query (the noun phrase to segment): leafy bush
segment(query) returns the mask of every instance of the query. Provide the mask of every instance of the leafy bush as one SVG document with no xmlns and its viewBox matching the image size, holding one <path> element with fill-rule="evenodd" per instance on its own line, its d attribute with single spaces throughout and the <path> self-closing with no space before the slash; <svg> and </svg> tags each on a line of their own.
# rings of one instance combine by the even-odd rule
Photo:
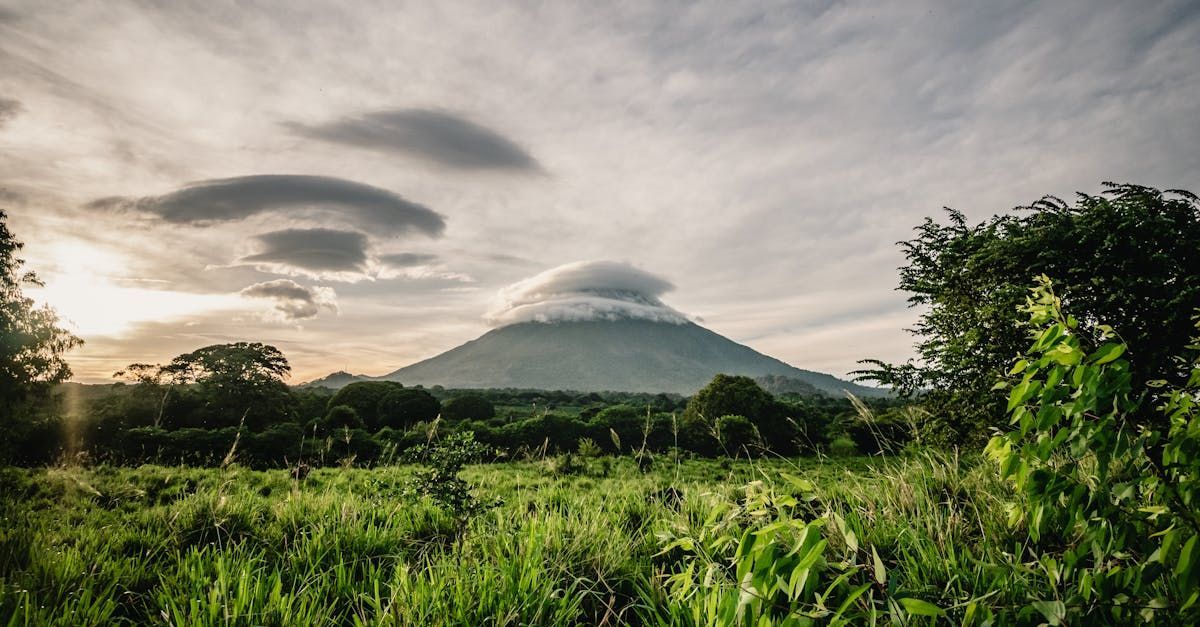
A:
<svg viewBox="0 0 1200 627">
<path fill-rule="evenodd" d="M 479 461 L 488 451 L 488 447 L 475 441 L 473 433 L 459 432 L 428 444 L 415 447 L 408 452 L 409 459 L 424 464 L 423 468 L 416 471 L 408 486 L 408 494 L 428 496 L 436 505 L 445 509 L 458 520 L 460 530 L 464 528 L 470 518 L 497 505 L 495 501 L 479 499 L 471 493 L 472 486 L 459 476 L 465 464 Z"/>
<path fill-rule="evenodd" d="M 603 454 L 603 451 L 595 441 L 590 438 L 583 438 L 578 441 L 577 452 L 580 457 L 587 458 L 593 458 L 598 457 Z"/>
<path fill-rule="evenodd" d="M 373 429 L 381 428 L 379 413 L 381 402 L 387 394 L 395 390 L 404 389 L 400 383 L 385 381 L 357 381 L 349 384 L 341 388 L 328 400 L 327 409 L 331 410 L 338 406 L 347 406 L 354 409 L 363 422 L 363 426 Z"/>
<path fill-rule="evenodd" d="M 1200 622 L 1200 471 L 1200 359 L 1194 360 L 1185 385 L 1172 389 L 1163 382 L 1150 382 L 1151 390 L 1135 388 L 1132 366 L 1124 357 L 1127 347 L 1110 327 L 1097 323 L 1088 330 L 1064 310 L 1048 279 L 1043 275 L 1024 307 L 1035 339 L 1029 351 L 1011 368 L 1008 399 L 1012 431 L 992 438 L 986 450 L 1017 490 L 1018 498 L 1009 504 L 1010 522 L 1027 527 L 1035 559 L 1030 572 L 1044 579 L 1044 594 L 1030 604 L 1051 624 L 1107 622 L 1129 624 L 1137 621 L 1172 620 L 1186 625 Z M 1158 393 L 1163 430 L 1137 419 L 1155 387 L 1165 391 Z"/>
<path fill-rule="evenodd" d="M 940 617 L 945 613 L 935 605 L 918 598 L 890 595 L 886 568 L 875 547 L 860 546 L 857 536 L 841 516 L 831 512 L 806 522 L 807 501 L 814 500 L 812 482 L 787 474 L 782 475 L 789 490 L 778 490 L 758 480 L 747 485 L 740 505 L 719 499 L 707 503 L 708 519 L 694 534 L 678 527 L 658 534 L 664 545 L 659 555 L 681 552 L 682 564 L 665 579 L 665 603 L 654 597 L 654 591 L 642 591 L 650 623 L 673 624 L 758 626 L 828 624 L 874 624 L 879 617 L 891 615 L 895 624 L 906 624 L 910 616 Z"/>
<path fill-rule="evenodd" d="M 1175 359 L 1190 341 L 1193 310 L 1200 305 L 1200 201 L 1190 192 L 1108 183 L 1100 195 L 1079 194 L 1073 205 L 1052 196 L 972 226 L 961 212 L 951 211 L 946 225 L 927 218 L 912 240 L 901 243 L 909 265 L 901 268 L 900 289 L 910 292 L 909 304 L 925 308 L 914 330 L 919 339 L 916 348 L 920 362 L 894 365 L 870 359 L 873 369 L 858 373 L 918 399 L 949 428 L 943 432 L 951 442 L 983 443 L 992 427 L 1002 424 L 1006 408 L 989 389 L 1026 344 L 1019 306 L 1025 301 L 1027 276 L 1042 273 L 1056 278 L 1061 296 L 1075 315 L 1081 331 L 1094 333 L 1102 321 L 1119 329 L 1130 347 L 1132 384 L 1139 390 L 1150 380 L 1164 379 L 1181 386 L 1188 374 Z M 1148 421 L 1162 418 L 1151 406 L 1136 409 Z"/>
</svg>

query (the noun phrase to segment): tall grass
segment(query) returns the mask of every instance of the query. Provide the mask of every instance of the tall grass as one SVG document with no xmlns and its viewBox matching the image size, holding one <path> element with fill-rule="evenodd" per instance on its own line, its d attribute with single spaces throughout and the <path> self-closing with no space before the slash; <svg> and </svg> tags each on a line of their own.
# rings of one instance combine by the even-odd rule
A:
<svg viewBox="0 0 1200 627">
<path fill-rule="evenodd" d="M 633 458 L 587 460 L 580 473 L 564 475 L 537 461 L 469 467 L 464 473 L 482 495 L 501 498 L 504 504 L 474 519 L 458 539 L 455 520 L 427 502 L 411 502 L 400 495 L 409 467 L 318 469 L 301 482 L 284 471 L 251 471 L 232 465 L 222 469 L 171 467 L 5 470 L 0 475 L 0 625 L 150 623 L 192 625 L 293 625 L 297 624 L 490 625 L 646 624 L 673 621 L 661 589 L 664 578 L 682 563 L 678 552 L 661 553 L 660 531 L 701 529 L 716 503 L 737 504 L 748 481 L 775 482 L 780 472 L 799 473 L 814 485 L 813 513 L 836 511 L 861 542 L 876 547 L 890 574 L 888 585 L 939 604 L 960 617 L 970 601 L 1015 606 L 1036 579 L 1022 575 L 1020 531 L 1008 528 L 999 502 L 1006 490 L 991 468 L 954 456 L 920 455 L 885 459 L 726 461 L 677 460 L 642 472 Z M 827 529 L 831 548 L 845 542 L 843 529 Z"/>
</svg>

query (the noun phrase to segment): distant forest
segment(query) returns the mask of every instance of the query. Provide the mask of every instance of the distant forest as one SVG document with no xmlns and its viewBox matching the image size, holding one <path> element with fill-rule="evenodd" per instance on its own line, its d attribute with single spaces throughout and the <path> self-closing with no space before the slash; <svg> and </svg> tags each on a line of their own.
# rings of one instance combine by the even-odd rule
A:
<svg viewBox="0 0 1200 627">
<path fill-rule="evenodd" d="M 405 451 L 444 435 L 468 431 L 491 448 L 491 459 L 533 458 L 566 453 L 707 456 L 758 456 L 766 454 L 869 453 L 904 445 L 903 428 L 880 432 L 880 425 L 902 422 L 900 402 L 884 399 L 865 400 L 876 412 L 878 424 L 867 426 L 850 398 L 787 392 L 792 383 L 780 377 L 747 378 L 721 375 L 697 395 L 502 389 L 484 390 L 407 387 L 395 382 L 361 381 L 337 389 L 309 386 L 286 386 L 278 375 L 286 372 L 286 362 L 273 347 L 253 343 L 210 346 L 171 362 L 177 370 L 186 361 L 195 378 L 185 382 L 169 382 L 171 367 L 136 365 L 120 375 L 131 380 L 105 385 L 61 384 L 39 404 L 37 415 L 13 439 L 14 463 L 38 465 L 69 459 L 132 465 L 147 463 L 217 465 L 234 461 L 257 468 L 309 465 L 365 465 L 402 460 Z M 248 362 L 266 363 L 274 359 L 278 373 L 242 366 Z M 194 363 L 206 359 L 211 371 Z M 219 368 L 239 364 L 226 373 Z"/>
</svg>

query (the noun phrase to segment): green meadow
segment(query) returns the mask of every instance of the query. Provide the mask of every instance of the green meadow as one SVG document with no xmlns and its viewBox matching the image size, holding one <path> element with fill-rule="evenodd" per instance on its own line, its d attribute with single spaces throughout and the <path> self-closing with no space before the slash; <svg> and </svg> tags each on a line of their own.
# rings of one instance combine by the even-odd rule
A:
<svg viewBox="0 0 1200 627">
<path fill-rule="evenodd" d="M 950 457 L 913 456 L 881 459 L 856 458 L 753 461 L 657 459 L 649 469 L 629 457 L 534 461 L 472 466 L 462 472 L 478 497 L 502 501 L 461 528 L 453 516 L 426 500 L 404 496 L 412 467 L 320 468 L 299 481 L 285 470 L 257 471 L 234 466 L 208 469 L 183 467 L 7 469 L 3 476 L 3 524 L 0 530 L 0 612 L 11 625 L 52 624 L 298 625 L 303 624 L 489 625 L 692 624 L 706 620 L 670 593 L 668 578 L 686 569 L 695 556 L 667 539 L 698 536 L 723 523 L 730 533 L 761 525 L 760 512 L 748 504 L 747 489 L 767 487 L 798 501 L 792 513 L 839 518 L 846 528 L 826 528 L 825 559 L 872 565 L 856 575 L 872 586 L 859 600 L 876 605 L 887 616 L 887 598 L 925 599 L 961 620 L 969 607 L 1017 605 L 1042 577 L 1022 564 L 1022 532 L 1005 525 L 1004 490 L 991 464 Z M 894 619 L 932 621 L 895 607 Z M 883 583 L 875 581 L 874 553 L 884 571 Z M 847 551 L 847 535 L 853 534 L 858 550 Z M 811 484 L 797 488 L 785 476 Z"/>
</svg>

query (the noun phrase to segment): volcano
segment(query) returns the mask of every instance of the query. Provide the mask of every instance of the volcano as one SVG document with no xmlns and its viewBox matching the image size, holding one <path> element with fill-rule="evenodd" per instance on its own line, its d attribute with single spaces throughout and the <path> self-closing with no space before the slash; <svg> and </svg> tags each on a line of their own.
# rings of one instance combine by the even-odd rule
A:
<svg viewBox="0 0 1200 627">
<path fill-rule="evenodd" d="M 757 377 L 772 375 L 807 383 L 823 394 L 842 396 L 847 391 L 860 396 L 882 396 L 888 392 L 837 379 L 831 375 L 800 369 L 760 353 L 691 322 L 683 323 L 630 318 L 618 319 L 518 323 L 494 329 L 476 339 L 441 354 L 377 378 L 398 381 L 406 385 L 440 385 L 450 388 L 523 388 L 553 390 L 694 393 L 719 373 Z"/>
</svg>

